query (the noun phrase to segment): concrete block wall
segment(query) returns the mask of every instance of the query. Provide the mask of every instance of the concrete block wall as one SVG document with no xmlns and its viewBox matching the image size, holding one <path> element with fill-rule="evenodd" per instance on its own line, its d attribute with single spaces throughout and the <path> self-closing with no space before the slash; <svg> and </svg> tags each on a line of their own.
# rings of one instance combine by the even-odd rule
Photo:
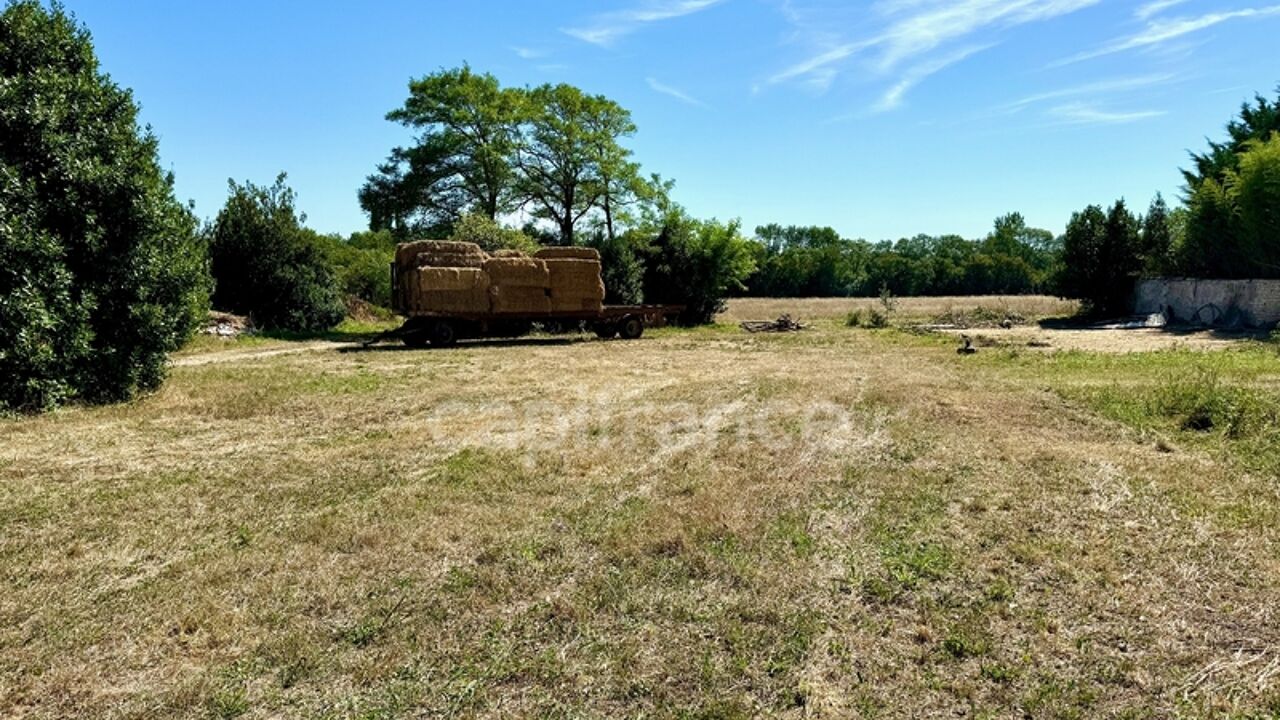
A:
<svg viewBox="0 0 1280 720">
<path fill-rule="evenodd" d="M 1268 327 L 1280 323 L 1280 280 L 1268 279 L 1240 279 L 1154 278 L 1141 281 L 1135 291 L 1135 313 L 1140 314 L 1165 313 L 1171 322 L 1205 324 L 1230 327 Z"/>
</svg>

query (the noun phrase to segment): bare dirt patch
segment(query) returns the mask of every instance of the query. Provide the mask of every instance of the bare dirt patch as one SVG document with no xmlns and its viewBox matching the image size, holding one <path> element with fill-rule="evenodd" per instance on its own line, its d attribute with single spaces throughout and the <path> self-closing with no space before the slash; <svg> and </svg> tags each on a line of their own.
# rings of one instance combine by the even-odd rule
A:
<svg viewBox="0 0 1280 720">
<path fill-rule="evenodd" d="M 1218 331 L 1209 329 L 1117 328 L 1061 329 L 1028 325 L 1009 328 L 947 329 L 939 331 L 958 337 L 966 334 L 973 339 L 975 345 L 1014 348 L 1024 348 L 1041 351 L 1074 350 L 1107 353 L 1147 352 L 1178 349 L 1208 351 L 1239 347 L 1241 343 L 1260 338 L 1256 333 Z"/>
</svg>

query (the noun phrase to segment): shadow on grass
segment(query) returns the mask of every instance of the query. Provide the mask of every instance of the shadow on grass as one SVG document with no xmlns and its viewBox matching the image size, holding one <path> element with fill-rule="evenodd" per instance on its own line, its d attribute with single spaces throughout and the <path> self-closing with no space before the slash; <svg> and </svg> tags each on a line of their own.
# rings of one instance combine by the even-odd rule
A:
<svg viewBox="0 0 1280 720">
<path fill-rule="evenodd" d="M 377 335 L 380 331 L 363 331 L 332 329 L 332 330 L 308 332 L 288 331 L 275 330 L 271 331 L 258 331 L 257 336 L 264 338 L 286 341 L 314 341 L 351 342 L 363 342 Z"/>
<path fill-rule="evenodd" d="M 581 343 L 598 341 L 596 337 L 585 335 L 571 335 L 569 336 L 535 337 L 507 338 L 484 338 L 460 340 L 452 349 L 495 347 L 549 347 L 568 346 Z M 366 347 L 362 344 L 339 348 L 338 352 L 346 353 L 373 352 L 413 352 L 437 350 L 429 346 L 421 348 L 410 347 L 397 340 L 388 340 L 383 343 Z M 358 338 L 359 343 L 370 339 L 375 335 L 369 334 Z"/>
<path fill-rule="evenodd" d="M 1238 339 L 1269 340 L 1272 330 L 1259 328 L 1225 328 L 1200 325 L 1178 323 L 1161 326 L 1147 326 L 1138 324 L 1132 318 L 1102 318 L 1086 316 L 1067 316 L 1069 317 L 1047 318 L 1038 321 L 1038 326 L 1047 330 L 1109 330 L 1142 329 L 1156 330 L 1170 335 L 1183 336 L 1206 334 L 1211 337 L 1219 339 Z"/>
</svg>

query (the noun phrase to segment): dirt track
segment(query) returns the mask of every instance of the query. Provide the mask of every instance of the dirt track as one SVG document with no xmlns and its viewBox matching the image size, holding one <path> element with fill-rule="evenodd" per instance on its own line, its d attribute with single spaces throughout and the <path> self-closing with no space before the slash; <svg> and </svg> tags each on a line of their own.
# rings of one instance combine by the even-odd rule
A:
<svg viewBox="0 0 1280 720">
<path fill-rule="evenodd" d="M 172 366 L 179 367 L 200 366 L 210 364 L 254 360 L 298 353 L 331 350 L 353 345 L 349 342 L 321 341 L 302 343 L 289 343 L 281 346 L 256 349 L 230 349 L 179 357 L 173 359 Z"/>
</svg>

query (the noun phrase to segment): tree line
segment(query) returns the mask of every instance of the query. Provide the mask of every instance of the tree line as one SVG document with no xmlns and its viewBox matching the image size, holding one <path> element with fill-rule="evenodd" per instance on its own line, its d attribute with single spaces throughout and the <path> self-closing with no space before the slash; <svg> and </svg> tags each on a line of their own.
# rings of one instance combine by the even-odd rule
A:
<svg viewBox="0 0 1280 720">
<path fill-rule="evenodd" d="M 1050 231 L 1029 227 L 1020 213 L 1011 213 L 996 219 L 992 231 L 980 241 L 971 241 L 957 235 L 932 236 L 926 235 L 876 243 L 842 238 L 833 228 L 771 225 L 757 227 L 752 250 L 756 269 L 745 281 L 745 294 L 764 296 L 872 296 L 886 290 L 896 295 L 961 295 L 1042 293 L 1052 290 L 1061 256 L 1061 242 Z"/>
</svg>

